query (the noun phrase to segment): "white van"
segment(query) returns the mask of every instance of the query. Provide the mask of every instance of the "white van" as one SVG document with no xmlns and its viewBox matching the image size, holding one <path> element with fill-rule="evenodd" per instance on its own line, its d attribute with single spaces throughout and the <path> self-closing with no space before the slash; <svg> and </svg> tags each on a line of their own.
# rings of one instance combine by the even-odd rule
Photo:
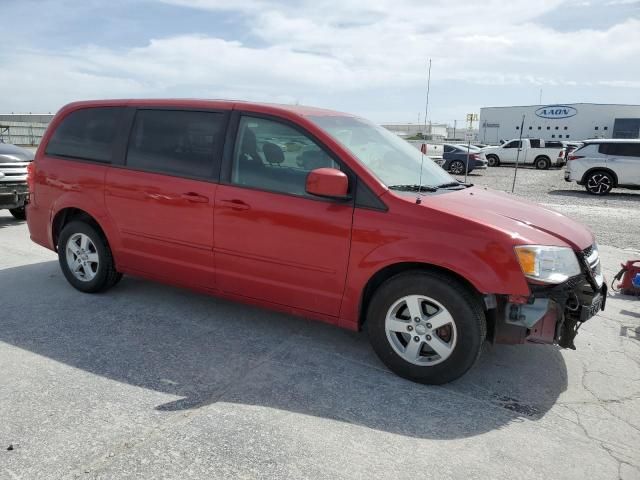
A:
<svg viewBox="0 0 640 480">
<path fill-rule="evenodd" d="M 640 189 L 640 139 L 594 139 L 585 141 L 583 146 L 572 152 L 568 157 L 564 177 L 567 182 L 574 181 L 584 186 L 589 193 L 596 195 L 604 195 L 609 193 L 612 188 L 621 188 Z"/>
</svg>

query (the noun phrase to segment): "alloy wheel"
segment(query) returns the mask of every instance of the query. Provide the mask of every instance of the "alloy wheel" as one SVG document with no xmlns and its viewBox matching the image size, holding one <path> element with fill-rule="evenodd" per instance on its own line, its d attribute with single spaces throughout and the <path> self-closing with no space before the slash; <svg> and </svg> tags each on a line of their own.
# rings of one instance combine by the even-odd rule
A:
<svg viewBox="0 0 640 480">
<path fill-rule="evenodd" d="M 457 330 L 455 321 L 449 311 L 441 304 L 432 298 L 421 295 L 409 295 L 401 298 L 391 305 L 385 319 L 385 331 L 390 344 L 396 354 L 406 361 L 419 366 L 433 366 L 445 361 L 454 351 L 457 340 Z"/>
<path fill-rule="evenodd" d="M 463 163 L 459 161 L 455 161 L 451 163 L 450 168 L 450 172 L 456 175 L 460 175 L 464 173 L 465 168 Z"/>
<path fill-rule="evenodd" d="M 612 187 L 612 183 L 611 178 L 607 175 L 603 173 L 593 173 L 589 178 L 587 182 L 587 190 L 592 193 L 600 195 L 608 193 Z"/>
<path fill-rule="evenodd" d="M 77 233 L 70 236 L 66 244 L 65 253 L 67 264 L 74 277 L 81 281 L 88 282 L 94 279 L 98 271 L 99 263 L 99 256 L 95 245 L 88 235 L 81 233 Z"/>
</svg>

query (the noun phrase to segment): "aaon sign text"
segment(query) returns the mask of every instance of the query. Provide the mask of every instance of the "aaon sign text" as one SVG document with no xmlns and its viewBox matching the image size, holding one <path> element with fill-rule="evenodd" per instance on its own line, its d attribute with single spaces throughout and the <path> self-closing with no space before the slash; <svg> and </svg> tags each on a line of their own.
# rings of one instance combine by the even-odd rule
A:
<svg viewBox="0 0 640 480">
<path fill-rule="evenodd" d="M 549 105 L 538 108 L 534 113 L 539 117 L 549 119 L 559 119 L 568 118 L 576 115 L 578 110 L 570 106 L 562 105 Z"/>
</svg>

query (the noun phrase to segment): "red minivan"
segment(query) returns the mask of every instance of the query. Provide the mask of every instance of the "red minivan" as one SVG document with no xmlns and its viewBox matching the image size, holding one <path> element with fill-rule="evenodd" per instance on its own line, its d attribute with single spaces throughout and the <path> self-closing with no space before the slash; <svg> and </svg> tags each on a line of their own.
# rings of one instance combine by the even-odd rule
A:
<svg viewBox="0 0 640 480">
<path fill-rule="evenodd" d="M 59 111 L 49 126 L 29 171 L 30 201 L 27 214 L 31 240 L 57 252 L 65 278 L 79 291 L 95 293 L 112 287 L 127 273 L 316 319 L 353 330 L 366 329 L 378 357 L 395 373 L 418 382 L 440 384 L 460 377 L 475 363 L 485 339 L 498 343 L 555 343 L 571 349 L 579 326 L 605 306 L 606 290 L 594 237 L 585 227 L 559 214 L 499 192 L 460 183 L 412 146 L 379 126 L 352 115 L 308 107 L 207 100 L 113 100 L 70 103 Z"/>
</svg>

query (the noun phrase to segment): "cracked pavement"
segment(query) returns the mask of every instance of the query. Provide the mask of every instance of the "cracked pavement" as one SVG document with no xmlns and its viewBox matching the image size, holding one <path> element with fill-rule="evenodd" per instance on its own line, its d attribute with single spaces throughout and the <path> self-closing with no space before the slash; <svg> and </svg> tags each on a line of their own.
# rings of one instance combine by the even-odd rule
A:
<svg viewBox="0 0 640 480">
<path fill-rule="evenodd" d="M 29 242 L 25 223 L 14 222 L 4 211 L 0 216 L 0 479 L 215 478 L 414 478 L 418 475 L 446 479 L 501 478 L 640 479 L 640 299 L 613 294 L 607 300 L 607 310 L 585 324 L 576 340 L 577 351 L 564 351 L 551 346 L 486 346 L 478 364 L 460 380 L 438 388 L 414 384 L 390 374 L 374 355 L 365 336 L 329 326 L 127 277 L 114 289 L 102 295 L 84 295 L 72 289 L 60 274 L 55 255 Z M 640 256 L 640 252 L 600 246 L 606 276 L 610 280 L 623 260 Z"/>
</svg>

